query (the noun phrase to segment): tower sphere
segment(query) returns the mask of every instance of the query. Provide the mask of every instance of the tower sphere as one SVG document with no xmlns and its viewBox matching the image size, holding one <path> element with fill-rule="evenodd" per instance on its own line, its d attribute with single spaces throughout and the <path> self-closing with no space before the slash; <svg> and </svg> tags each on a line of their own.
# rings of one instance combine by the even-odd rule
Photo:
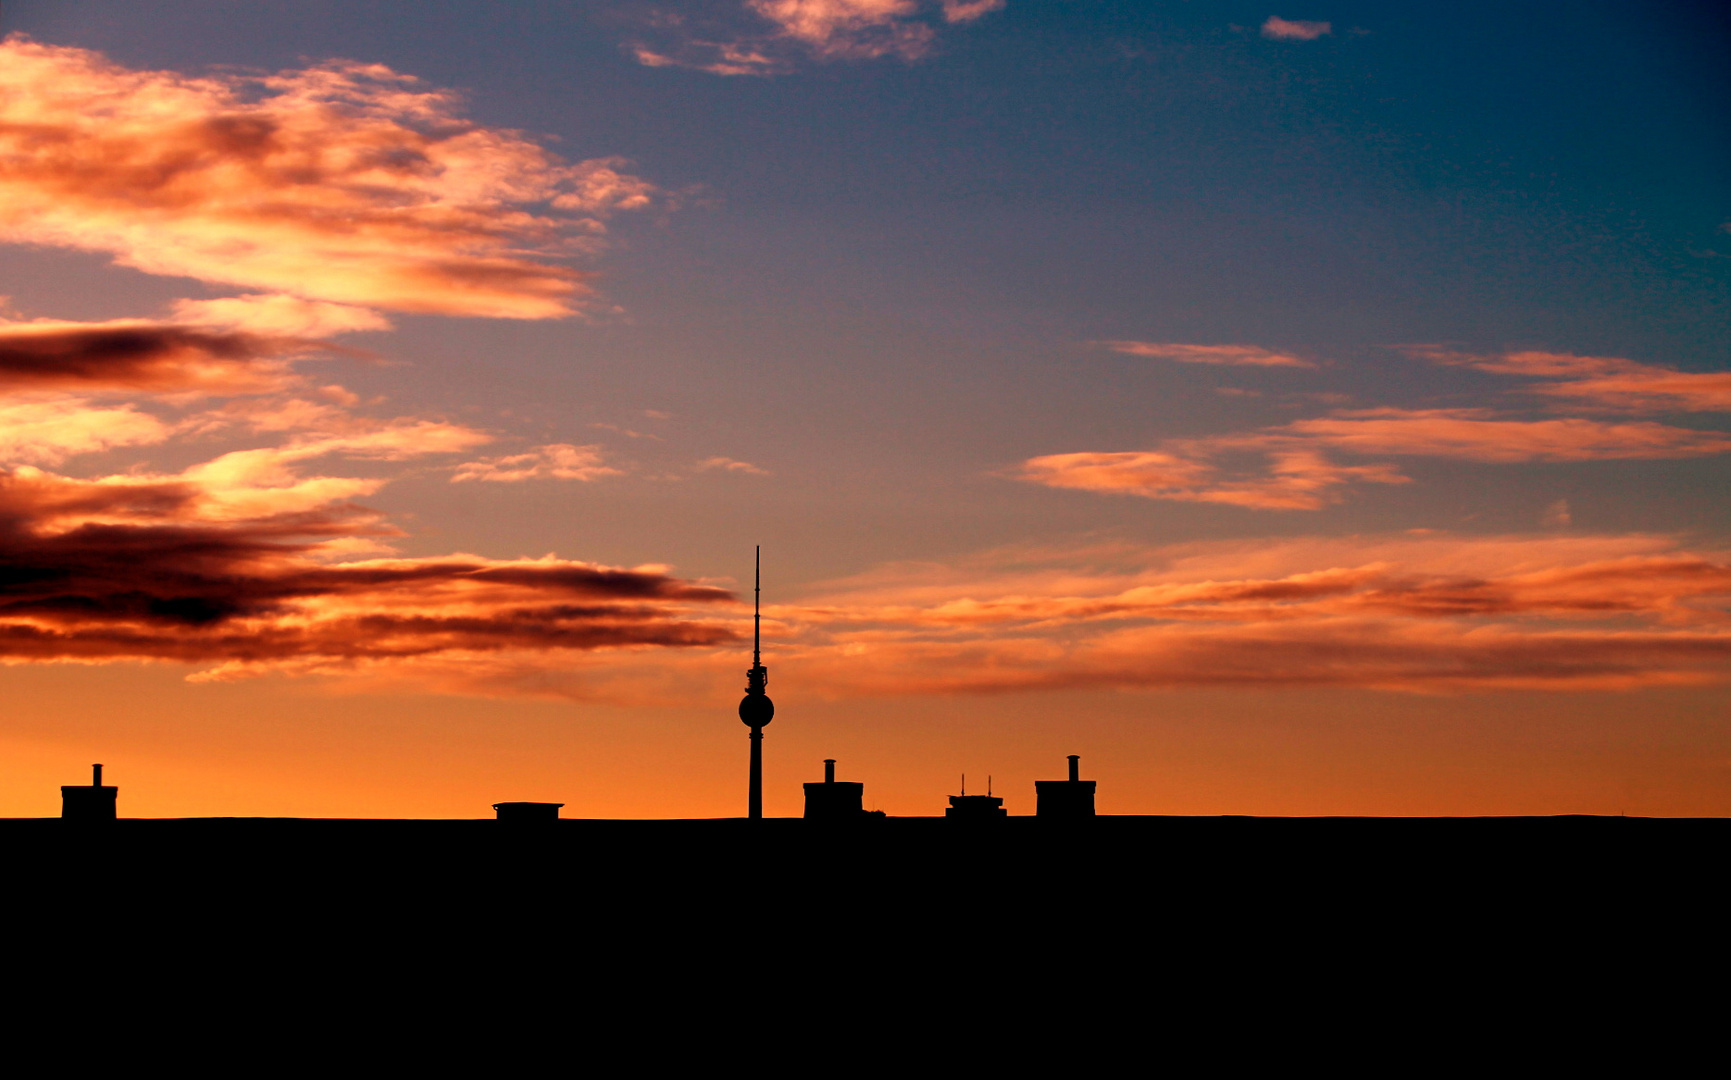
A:
<svg viewBox="0 0 1731 1080">
<path fill-rule="evenodd" d="M 750 727 L 757 728 L 768 724 L 773 718 L 775 709 L 772 700 L 764 694 L 748 694 L 741 701 L 738 710 L 741 721 Z"/>
</svg>

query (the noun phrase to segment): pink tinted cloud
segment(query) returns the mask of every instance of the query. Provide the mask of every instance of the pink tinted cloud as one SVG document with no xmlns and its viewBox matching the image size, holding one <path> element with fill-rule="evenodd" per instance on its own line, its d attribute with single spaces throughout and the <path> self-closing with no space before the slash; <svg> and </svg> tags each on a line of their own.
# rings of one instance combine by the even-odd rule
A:
<svg viewBox="0 0 1731 1080">
<path fill-rule="evenodd" d="M 383 66 L 338 62 L 261 77 L 131 70 L 90 51 L 41 45 L 15 35 L 0 43 L 0 239 L 110 253 L 120 265 L 314 300 L 403 311 L 515 318 L 553 318 L 571 314 L 586 288 L 561 258 L 595 249 L 610 214 L 650 206 L 657 190 L 610 158 L 567 164 L 516 132 L 486 128 L 461 118 L 454 94 L 428 88 Z"/>
<path fill-rule="evenodd" d="M 805 61 L 857 61 L 890 58 L 913 62 L 932 54 L 940 26 L 970 23 L 1005 6 L 1002 0 L 736 0 L 689 8 L 674 18 L 663 16 L 647 20 L 646 37 L 627 46 L 639 62 L 647 66 L 688 68 L 724 76 L 780 74 L 795 70 Z"/>
<path fill-rule="evenodd" d="M 1239 366 L 1288 367 L 1314 368 L 1315 364 L 1297 357 L 1255 346 L 1239 345 L 1199 345 L 1134 341 L 1108 341 L 1103 343 L 1115 351 L 1127 354 L 1153 357 L 1185 363 Z"/>
<path fill-rule="evenodd" d="M 777 26 L 779 34 L 805 44 L 819 58 L 873 59 L 889 55 L 913 60 L 927 53 L 935 36 L 931 26 L 914 20 L 922 5 L 915 0 L 748 0 L 748 8 Z"/>
<path fill-rule="evenodd" d="M 949 23 L 961 23 L 970 22 L 1005 7 L 1006 0 L 942 0 L 941 9 L 944 20 Z"/>
<path fill-rule="evenodd" d="M 1331 33 L 1332 28 L 1331 23 L 1325 21 L 1291 20 L 1271 15 L 1261 26 L 1261 35 L 1267 38 L 1279 40 L 1311 41 Z"/>
</svg>

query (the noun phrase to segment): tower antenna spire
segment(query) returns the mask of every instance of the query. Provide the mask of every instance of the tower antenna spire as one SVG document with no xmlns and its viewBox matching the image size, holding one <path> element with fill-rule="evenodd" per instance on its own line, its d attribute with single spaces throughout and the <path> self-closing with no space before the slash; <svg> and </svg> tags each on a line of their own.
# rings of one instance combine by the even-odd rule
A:
<svg viewBox="0 0 1731 1080">
<path fill-rule="evenodd" d="M 753 665 L 747 673 L 748 683 L 745 696 L 740 703 L 738 711 L 740 720 L 750 728 L 750 762 L 747 817 L 754 821 L 762 818 L 762 728 L 774 717 L 774 706 L 766 691 L 768 673 L 761 660 L 761 546 L 757 545 L 754 560 L 754 628 Z"/>
</svg>

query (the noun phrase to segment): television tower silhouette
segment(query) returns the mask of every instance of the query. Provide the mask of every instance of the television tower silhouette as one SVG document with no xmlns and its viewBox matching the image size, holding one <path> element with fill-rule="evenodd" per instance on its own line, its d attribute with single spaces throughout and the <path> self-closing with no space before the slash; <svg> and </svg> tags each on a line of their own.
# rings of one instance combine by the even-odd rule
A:
<svg viewBox="0 0 1731 1080">
<path fill-rule="evenodd" d="M 754 573 L 754 633 L 753 666 L 749 669 L 746 693 L 738 708 L 739 717 L 750 729 L 750 763 L 748 801 L 748 820 L 762 819 L 762 728 L 774 718 L 774 704 L 766 694 L 767 670 L 761 662 L 761 546 L 757 546 Z"/>
</svg>

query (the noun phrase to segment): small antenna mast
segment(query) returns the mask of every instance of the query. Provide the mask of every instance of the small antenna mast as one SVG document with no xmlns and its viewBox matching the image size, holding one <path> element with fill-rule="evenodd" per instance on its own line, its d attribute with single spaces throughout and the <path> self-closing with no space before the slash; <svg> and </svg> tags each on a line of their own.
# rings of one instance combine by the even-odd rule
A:
<svg viewBox="0 0 1731 1080">
<path fill-rule="evenodd" d="M 754 666 L 761 666 L 760 647 L 760 632 L 761 560 L 761 546 L 757 545 L 754 563 Z"/>
</svg>

